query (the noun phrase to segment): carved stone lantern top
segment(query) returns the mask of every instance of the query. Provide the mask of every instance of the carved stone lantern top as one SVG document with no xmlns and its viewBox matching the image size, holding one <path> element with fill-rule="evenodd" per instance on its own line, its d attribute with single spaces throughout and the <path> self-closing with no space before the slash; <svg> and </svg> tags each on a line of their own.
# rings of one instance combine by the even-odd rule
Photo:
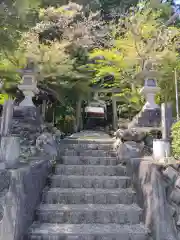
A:
<svg viewBox="0 0 180 240">
<path fill-rule="evenodd" d="M 144 83 L 144 86 L 151 87 L 157 87 L 157 83 L 155 79 L 146 79 Z"/>
<path fill-rule="evenodd" d="M 146 78 L 144 82 L 144 85 L 140 91 L 140 93 L 147 95 L 145 94 L 149 93 L 155 93 L 159 92 L 160 88 L 157 86 L 157 82 L 156 79 L 150 78 Z"/>
<path fill-rule="evenodd" d="M 155 96 L 160 90 L 160 89 L 157 85 L 157 84 L 156 80 L 151 78 L 146 78 L 144 82 L 144 86 L 141 88 L 140 93 L 144 95 L 146 99 L 146 103 L 143 108 L 146 109 L 156 109 L 160 107 L 155 103 Z"/>
<path fill-rule="evenodd" d="M 34 94 L 38 92 L 37 86 L 36 73 L 37 73 L 34 62 L 30 59 L 28 59 L 27 62 L 27 64 L 25 68 L 21 70 L 22 76 L 22 81 L 18 86 L 18 88 L 22 91 L 25 96 L 25 99 L 19 104 L 22 106 L 34 106 L 33 101 L 32 103 L 32 98 L 34 95 Z"/>
<path fill-rule="evenodd" d="M 22 76 L 22 81 L 18 86 L 19 89 L 23 91 L 26 90 L 36 91 L 37 87 L 37 83 L 36 78 L 37 68 L 36 70 L 35 64 L 32 59 L 27 59 L 27 64 L 25 68 L 21 70 Z"/>
</svg>

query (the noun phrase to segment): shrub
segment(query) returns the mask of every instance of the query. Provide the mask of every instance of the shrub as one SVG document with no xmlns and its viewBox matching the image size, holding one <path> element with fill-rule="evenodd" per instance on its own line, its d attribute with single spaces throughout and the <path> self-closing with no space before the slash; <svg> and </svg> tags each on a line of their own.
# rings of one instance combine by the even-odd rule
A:
<svg viewBox="0 0 180 240">
<path fill-rule="evenodd" d="M 180 121 L 176 122 L 174 125 L 173 123 L 172 130 L 172 151 L 175 158 L 180 158 Z"/>
</svg>

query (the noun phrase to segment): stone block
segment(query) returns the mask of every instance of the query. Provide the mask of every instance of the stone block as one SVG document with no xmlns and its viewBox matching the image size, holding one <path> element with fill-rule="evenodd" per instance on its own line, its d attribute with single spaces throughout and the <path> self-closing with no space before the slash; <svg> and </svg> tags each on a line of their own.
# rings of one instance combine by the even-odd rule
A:
<svg viewBox="0 0 180 240">
<path fill-rule="evenodd" d="M 0 192 L 4 190 L 4 189 L 8 189 L 10 184 L 10 172 L 7 170 L 0 170 Z"/>
<path fill-rule="evenodd" d="M 3 204 L 4 213 L 2 218 L 0 222 L 0 239 L 6 240 L 17 240 L 21 239 L 25 235 L 28 230 L 34 219 L 34 215 L 35 209 L 37 205 L 40 201 L 41 192 L 45 185 L 48 174 L 50 169 L 49 166 L 49 162 L 40 159 L 35 163 L 33 163 L 28 166 L 23 167 L 18 169 L 9 170 L 10 174 L 10 183 L 8 192 L 6 195 L 6 200 Z"/>
<path fill-rule="evenodd" d="M 171 192 L 170 197 L 170 199 L 175 203 L 179 205 L 180 203 L 180 189 L 176 188 Z"/>
<path fill-rule="evenodd" d="M 169 207 L 170 213 L 172 217 L 174 217 L 176 213 L 176 208 L 170 205 L 167 207 Z"/>
<path fill-rule="evenodd" d="M 178 219 L 176 225 L 179 226 L 180 226 L 180 215 L 178 215 Z"/>
<path fill-rule="evenodd" d="M 177 177 L 179 178 L 177 178 L 175 183 L 175 187 L 180 189 L 180 176 Z"/>
<path fill-rule="evenodd" d="M 168 176 L 168 180 L 169 178 L 173 183 L 175 181 L 178 176 L 179 175 L 177 170 L 176 170 L 170 166 L 169 165 L 166 169 L 166 170 L 163 171 L 163 173 L 167 178 Z"/>
<path fill-rule="evenodd" d="M 2 159 L 5 163 L 7 168 L 16 167 L 19 161 L 20 151 L 20 139 L 17 137 L 8 136 L 6 137 L 2 137 L 1 142 L 1 155 Z"/>
</svg>

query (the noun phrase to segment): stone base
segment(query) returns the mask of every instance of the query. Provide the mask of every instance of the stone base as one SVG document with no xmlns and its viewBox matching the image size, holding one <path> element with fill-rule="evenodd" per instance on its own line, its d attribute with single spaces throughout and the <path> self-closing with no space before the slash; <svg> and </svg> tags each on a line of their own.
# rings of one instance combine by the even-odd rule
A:
<svg viewBox="0 0 180 240">
<path fill-rule="evenodd" d="M 14 106 L 13 119 L 16 120 L 17 120 L 21 122 L 26 122 L 36 124 L 34 123 L 38 124 L 41 124 L 42 122 L 41 115 L 40 117 L 40 112 L 39 108 L 34 107 L 30 107 L 16 106 L 15 108 Z"/>
<path fill-rule="evenodd" d="M 128 128 L 139 127 L 160 127 L 161 125 L 161 109 L 157 108 L 155 109 L 145 109 L 142 111 L 136 116 L 134 118 L 128 126 Z"/>
<path fill-rule="evenodd" d="M 6 167 L 9 168 L 11 168 L 17 165 L 18 163 L 18 159 L 20 155 L 20 139 L 17 137 L 7 136 L 9 137 L 2 137 L 1 140 L 1 147 L 0 151 L 1 157 L 4 162 Z"/>
</svg>

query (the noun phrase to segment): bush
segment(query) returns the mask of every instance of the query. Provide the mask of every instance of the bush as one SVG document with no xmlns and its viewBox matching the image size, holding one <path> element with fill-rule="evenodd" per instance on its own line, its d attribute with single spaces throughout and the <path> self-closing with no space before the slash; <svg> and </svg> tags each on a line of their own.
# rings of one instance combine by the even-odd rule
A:
<svg viewBox="0 0 180 240">
<path fill-rule="evenodd" d="M 173 123 L 172 130 L 172 151 L 175 158 L 180 158 L 180 121 L 176 122 L 174 125 Z"/>
</svg>

